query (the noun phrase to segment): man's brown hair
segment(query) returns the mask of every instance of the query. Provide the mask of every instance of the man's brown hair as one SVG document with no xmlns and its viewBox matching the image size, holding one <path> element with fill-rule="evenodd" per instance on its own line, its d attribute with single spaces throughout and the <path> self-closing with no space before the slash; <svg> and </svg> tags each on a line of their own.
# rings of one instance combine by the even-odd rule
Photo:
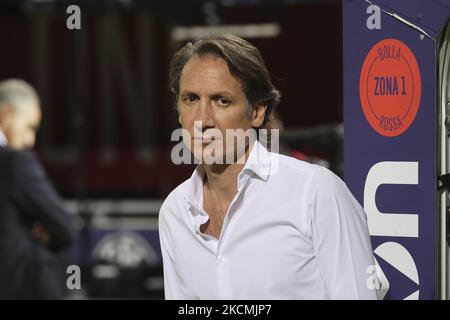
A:
<svg viewBox="0 0 450 320">
<path fill-rule="evenodd" d="M 202 56 L 210 54 L 224 60 L 232 74 L 239 79 L 241 83 L 251 109 L 256 104 L 266 104 L 267 108 L 263 125 L 264 127 L 267 123 L 271 113 L 275 110 L 280 101 L 281 95 L 272 83 L 266 66 L 258 49 L 247 41 L 231 34 L 218 34 L 193 41 L 188 43 L 175 53 L 170 65 L 169 77 L 170 89 L 178 99 L 179 91 L 179 84 L 182 71 L 187 62 L 194 56 Z"/>
</svg>

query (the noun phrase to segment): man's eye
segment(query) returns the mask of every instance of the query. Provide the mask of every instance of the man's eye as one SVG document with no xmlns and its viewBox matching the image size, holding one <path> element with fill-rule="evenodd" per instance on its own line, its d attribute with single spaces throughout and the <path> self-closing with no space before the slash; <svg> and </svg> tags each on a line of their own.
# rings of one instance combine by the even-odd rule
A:
<svg viewBox="0 0 450 320">
<path fill-rule="evenodd" d="M 185 101 L 183 102 L 189 103 L 193 103 L 197 101 L 199 99 L 195 96 L 189 95 L 190 96 L 185 96 L 183 100 Z"/>
<path fill-rule="evenodd" d="M 225 107 L 230 105 L 231 103 L 231 101 L 225 98 L 219 98 L 218 97 L 217 102 L 220 106 L 224 106 Z"/>
</svg>

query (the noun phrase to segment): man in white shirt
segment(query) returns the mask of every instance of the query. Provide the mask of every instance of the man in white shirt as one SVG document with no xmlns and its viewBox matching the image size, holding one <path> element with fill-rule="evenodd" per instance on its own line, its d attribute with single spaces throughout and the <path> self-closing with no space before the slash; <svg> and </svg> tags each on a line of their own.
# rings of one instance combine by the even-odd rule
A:
<svg viewBox="0 0 450 320">
<path fill-rule="evenodd" d="M 187 44 L 173 58 L 170 72 L 171 88 L 177 98 L 179 121 L 187 134 L 184 142 L 194 154 L 199 155 L 201 163 L 190 178 L 170 193 L 160 210 L 159 227 L 164 267 L 165 294 L 167 299 L 377 299 L 376 292 L 369 279 L 374 262 L 364 211 L 341 180 L 327 169 L 268 151 L 260 142 L 248 139 L 242 148 L 235 148 L 235 142 L 224 133 L 231 129 L 249 130 L 267 127 L 270 115 L 278 103 L 281 96 L 273 85 L 258 49 L 243 39 L 230 35 L 216 35 Z M 213 157 L 232 161 L 205 162 L 205 150 L 214 145 Z"/>
</svg>

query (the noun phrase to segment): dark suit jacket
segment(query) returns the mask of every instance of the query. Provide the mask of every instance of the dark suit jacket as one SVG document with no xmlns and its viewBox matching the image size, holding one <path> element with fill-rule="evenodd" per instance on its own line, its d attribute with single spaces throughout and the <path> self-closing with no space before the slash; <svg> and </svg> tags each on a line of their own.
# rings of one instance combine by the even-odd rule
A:
<svg viewBox="0 0 450 320">
<path fill-rule="evenodd" d="M 28 151 L 16 151 L 6 147 L 0 147 L 0 299 L 58 299 L 64 297 L 65 287 L 65 268 L 61 265 L 60 256 L 61 252 L 69 246 L 73 240 L 74 234 L 71 218 L 64 207 L 62 201 L 49 182 L 41 167 L 33 153 Z M 31 237 L 31 227 L 36 222 L 40 222 L 50 235 L 50 242 L 47 247 Z"/>
</svg>

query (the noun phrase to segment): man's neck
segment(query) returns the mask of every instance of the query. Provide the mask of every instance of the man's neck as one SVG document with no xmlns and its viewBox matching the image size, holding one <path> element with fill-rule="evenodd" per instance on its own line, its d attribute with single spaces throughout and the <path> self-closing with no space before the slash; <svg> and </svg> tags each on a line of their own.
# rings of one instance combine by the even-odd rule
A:
<svg viewBox="0 0 450 320">
<path fill-rule="evenodd" d="M 239 174 L 245 165 L 253 145 L 247 147 L 242 157 L 246 161 L 238 161 L 232 164 L 214 164 L 210 165 L 202 164 L 205 172 L 204 182 L 204 186 L 210 189 L 212 189 L 218 194 L 223 195 L 227 199 L 232 199 L 237 192 L 237 179 Z"/>
</svg>

